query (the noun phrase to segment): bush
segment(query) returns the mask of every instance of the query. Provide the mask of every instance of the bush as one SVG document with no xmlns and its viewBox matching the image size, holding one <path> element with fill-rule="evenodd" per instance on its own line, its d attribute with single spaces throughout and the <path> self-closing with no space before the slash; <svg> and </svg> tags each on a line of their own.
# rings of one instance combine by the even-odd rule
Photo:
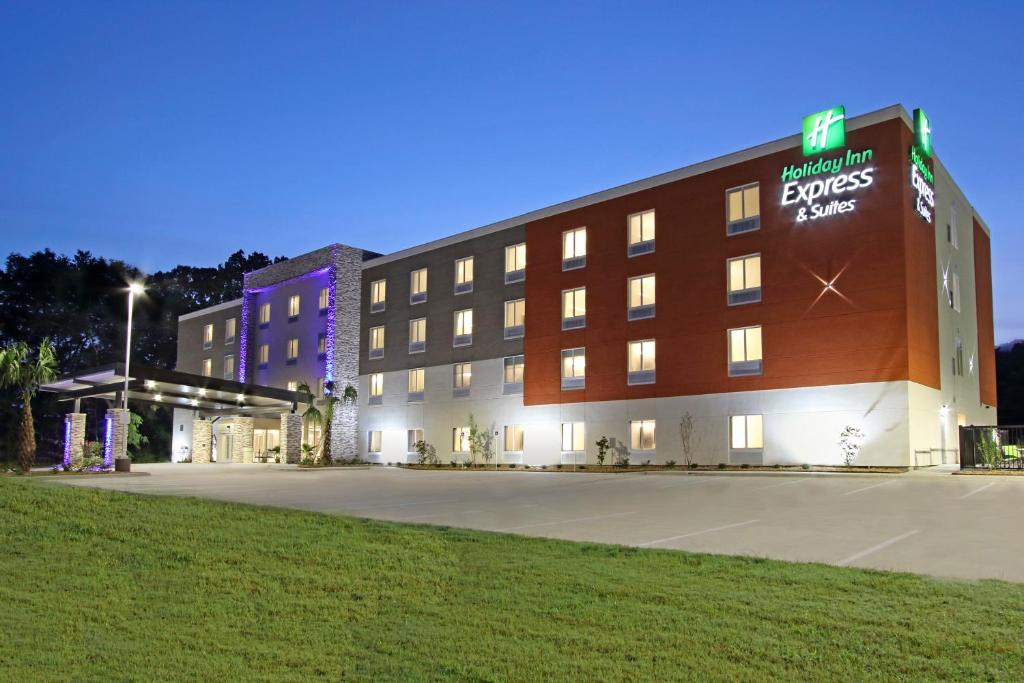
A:
<svg viewBox="0 0 1024 683">
<path fill-rule="evenodd" d="M 609 440 L 606 436 L 602 436 L 595 444 L 598 448 L 597 460 L 599 465 L 603 465 L 611 445 Z"/>
<path fill-rule="evenodd" d="M 509 469 L 514 469 L 516 468 L 516 464 L 514 463 L 512 463 L 507 465 Z"/>
<path fill-rule="evenodd" d="M 718 462 L 718 469 L 722 470 L 726 469 L 727 466 L 726 463 L 724 463 L 720 462 L 719 464 Z"/>
<path fill-rule="evenodd" d="M 582 470 L 586 470 L 587 468 L 588 467 L 584 464 L 580 464 L 582 465 L 578 465 L 578 469 Z"/>
<path fill-rule="evenodd" d="M 748 463 L 743 463 L 740 465 L 741 469 L 750 469 L 750 464 Z"/>
<path fill-rule="evenodd" d="M 698 466 L 698 464 L 696 463 L 691 462 L 688 466 L 691 469 L 696 469 Z"/>
<path fill-rule="evenodd" d="M 668 460 L 665 462 L 665 466 L 669 469 L 674 469 L 676 465 L 676 461 L 672 460 Z"/>
<path fill-rule="evenodd" d="M 546 470 L 548 466 L 545 464 L 543 465 L 541 465 L 541 469 L 544 470 Z"/>
<path fill-rule="evenodd" d="M 557 469 L 561 469 L 563 468 L 563 464 L 562 463 L 558 463 L 556 466 Z"/>
<path fill-rule="evenodd" d="M 777 463 L 772 465 L 772 468 L 776 470 L 780 470 L 781 469 L 781 465 Z"/>
<path fill-rule="evenodd" d="M 648 467 L 651 466 L 651 460 L 649 459 L 643 461 L 643 465 L 644 467 Z"/>
<path fill-rule="evenodd" d="M 802 463 L 801 468 L 804 470 L 808 470 L 810 469 L 810 465 L 806 463 Z"/>
</svg>

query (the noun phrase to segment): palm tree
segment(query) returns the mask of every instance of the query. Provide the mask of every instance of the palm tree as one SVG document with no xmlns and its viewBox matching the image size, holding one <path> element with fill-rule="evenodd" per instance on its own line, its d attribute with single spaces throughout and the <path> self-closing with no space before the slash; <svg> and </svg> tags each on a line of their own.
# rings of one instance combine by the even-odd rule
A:
<svg viewBox="0 0 1024 683">
<path fill-rule="evenodd" d="M 323 413 L 316 407 L 312 391 L 308 383 L 304 381 L 298 384 L 296 391 L 305 393 L 310 396 L 306 409 L 302 415 L 303 425 L 309 430 L 323 427 L 324 419 Z M 324 441 L 323 436 L 321 436 L 321 443 Z"/>
<path fill-rule="evenodd" d="M 333 382 L 326 382 L 325 387 L 325 396 L 322 402 L 322 409 L 317 407 L 312 399 L 303 415 L 303 421 L 306 427 L 321 428 L 321 438 L 316 451 L 317 457 L 321 464 L 330 464 L 333 458 L 331 447 L 331 427 L 335 411 L 339 405 L 348 404 L 355 404 L 357 400 L 357 390 L 351 385 L 347 385 L 341 398 L 334 395 L 333 388 Z M 297 391 L 312 394 L 309 385 L 305 382 L 298 384 Z"/>
<path fill-rule="evenodd" d="M 20 395 L 22 406 L 15 432 L 15 451 L 21 471 L 27 472 L 34 466 L 36 457 L 36 445 L 33 418 L 31 408 L 31 400 L 38 390 L 40 385 L 55 379 L 57 372 L 56 352 L 50 339 L 46 338 L 40 343 L 34 357 L 28 344 L 21 342 L 12 343 L 0 350 L 0 388 L 14 388 Z"/>
</svg>

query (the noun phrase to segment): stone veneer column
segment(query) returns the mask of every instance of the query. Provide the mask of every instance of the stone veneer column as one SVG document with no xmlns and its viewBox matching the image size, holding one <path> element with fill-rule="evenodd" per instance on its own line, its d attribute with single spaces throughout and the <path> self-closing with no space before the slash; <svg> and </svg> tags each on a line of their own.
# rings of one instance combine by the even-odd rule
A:
<svg viewBox="0 0 1024 683">
<path fill-rule="evenodd" d="M 105 436 L 105 458 L 109 457 L 110 461 L 103 464 L 112 466 L 115 459 L 127 457 L 127 428 L 129 411 L 121 408 L 111 408 L 106 411 L 106 417 L 110 419 L 109 423 L 113 434 L 109 437 Z M 110 453 L 106 453 L 106 446 L 109 442 Z"/>
<path fill-rule="evenodd" d="M 213 424 L 208 420 L 201 418 L 194 418 L 192 428 L 192 445 L 191 450 L 193 463 L 210 463 L 212 456 Z"/>
<path fill-rule="evenodd" d="M 84 458 L 84 446 L 86 433 L 86 413 L 68 413 L 65 418 L 66 425 L 65 429 L 64 462 L 65 467 L 70 467 L 77 469 L 82 466 Z"/>
<path fill-rule="evenodd" d="M 302 417 L 299 413 L 281 413 L 280 435 L 279 439 L 281 460 L 285 463 L 299 463 L 301 459 Z"/>
<path fill-rule="evenodd" d="M 232 462 L 239 463 L 253 463 L 254 427 L 254 417 L 232 417 L 231 427 L 232 439 Z"/>
<path fill-rule="evenodd" d="M 361 284 L 363 251 L 342 245 L 335 245 L 334 270 L 336 281 L 334 347 L 333 351 L 334 379 L 334 396 L 343 397 L 346 385 L 359 388 L 359 355 L 361 298 Z M 332 419 L 330 436 L 332 454 L 335 459 L 356 457 L 358 453 L 358 405 L 354 404 L 339 404 Z"/>
</svg>

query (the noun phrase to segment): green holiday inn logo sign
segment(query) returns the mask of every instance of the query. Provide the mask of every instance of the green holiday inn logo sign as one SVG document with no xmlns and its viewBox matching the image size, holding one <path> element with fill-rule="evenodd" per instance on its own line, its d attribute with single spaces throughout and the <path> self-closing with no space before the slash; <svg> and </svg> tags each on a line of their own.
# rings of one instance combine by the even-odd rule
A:
<svg viewBox="0 0 1024 683">
<path fill-rule="evenodd" d="M 845 106 L 838 106 L 803 117 L 803 154 L 807 156 L 845 147 Z"/>
<path fill-rule="evenodd" d="M 787 166 L 781 172 L 782 188 L 781 205 L 796 208 L 794 217 L 797 222 L 813 221 L 855 211 L 861 191 L 871 186 L 874 181 L 873 150 L 869 148 L 858 151 L 848 150 L 832 155 L 822 154 L 846 147 L 845 124 L 845 107 L 837 106 L 803 117 L 802 143 L 804 156 L 818 156 L 817 159 Z"/>
<path fill-rule="evenodd" d="M 934 172 L 928 165 L 928 161 L 932 156 L 932 129 L 930 121 L 923 109 L 917 108 L 913 112 L 914 135 L 914 142 L 910 149 L 910 183 L 916 194 L 914 205 L 916 213 L 927 223 L 932 224 L 935 205 Z"/>
</svg>

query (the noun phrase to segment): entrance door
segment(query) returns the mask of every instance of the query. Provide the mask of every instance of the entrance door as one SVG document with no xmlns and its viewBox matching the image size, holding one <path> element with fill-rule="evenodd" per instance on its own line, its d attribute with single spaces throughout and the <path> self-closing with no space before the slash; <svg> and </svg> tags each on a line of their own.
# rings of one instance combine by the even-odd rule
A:
<svg viewBox="0 0 1024 683">
<path fill-rule="evenodd" d="M 221 434 L 217 441 L 217 462 L 231 462 L 232 444 L 232 435 L 228 432 Z"/>
</svg>

